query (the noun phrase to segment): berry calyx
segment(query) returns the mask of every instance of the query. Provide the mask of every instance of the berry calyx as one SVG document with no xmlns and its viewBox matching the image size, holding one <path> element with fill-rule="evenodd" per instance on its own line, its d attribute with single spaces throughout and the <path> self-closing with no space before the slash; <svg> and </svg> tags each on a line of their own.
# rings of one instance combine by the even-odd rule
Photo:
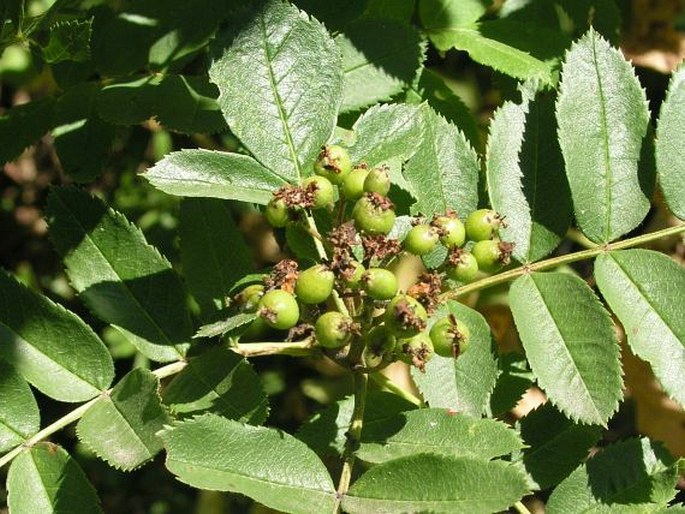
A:
<svg viewBox="0 0 685 514">
<path fill-rule="evenodd" d="M 352 213 L 356 228 L 361 231 L 368 234 L 388 234 L 393 228 L 395 221 L 395 217 L 394 206 L 390 200 L 377 193 L 365 193 L 355 204 Z"/>
<path fill-rule="evenodd" d="M 479 269 L 489 273 L 497 271 L 503 266 L 509 264 L 512 251 L 514 247 L 513 243 L 504 242 L 497 240 L 483 240 L 475 243 L 471 251 L 477 262 Z"/>
<path fill-rule="evenodd" d="M 336 311 L 330 311 L 321 315 L 317 320 L 314 327 L 314 331 L 317 342 L 322 346 L 326 348 L 336 349 L 344 346 L 350 342 L 354 328 L 354 324 L 352 319 Z"/>
<path fill-rule="evenodd" d="M 287 205 L 281 198 L 272 198 L 266 206 L 264 213 L 267 220 L 272 227 L 277 228 L 282 228 L 286 226 L 290 219 Z"/>
<path fill-rule="evenodd" d="M 476 242 L 491 239 L 497 235 L 500 227 L 506 226 L 503 217 L 493 210 L 489 209 L 480 209 L 470 213 L 467 218 L 465 224 L 466 234 L 469 239 Z"/>
<path fill-rule="evenodd" d="M 479 269 L 478 262 L 471 252 L 469 252 L 460 248 L 454 248 L 447 258 L 446 265 L 446 272 L 448 277 L 454 280 L 465 283 L 471 282 L 477 276 Z"/>
<path fill-rule="evenodd" d="M 388 169 L 386 166 L 380 166 L 369 171 L 364 183 L 364 190 L 369 193 L 376 193 L 386 197 L 389 191 L 391 183 L 389 176 Z"/>
<path fill-rule="evenodd" d="M 343 180 L 350 172 L 352 168 L 351 160 L 348 151 L 343 147 L 336 145 L 327 145 L 323 147 L 314 164 L 314 174 L 325 177 L 333 183 L 337 185 L 341 184 Z"/>
<path fill-rule="evenodd" d="M 280 330 L 288 330 L 296 325 L 300 314 L 299 307 L 295 298 L 291 293 L 282 290 L 276 289 L 264 294 L 259 303 L 259 315 L 266 323 L 270 327 Z"/>
<path fill-rule="evenodd" d="M 458 247 L 463 245 L 466 239 L 466 232 L 464 224 L 459 219 L 454 211 L 450 211 L 444 215 L 435 216 L 430 224 L 437 229 L 440 237 L 440 241 L 445 247 L 450 248 Z"/>
<path fill-rule="evenodd" d="M 403 242 L 403 246 L 405 250 L 412 254 L 419 256 L 425 255 L 431 253 L 435 248 L 438 242 L 439 236 L 437 230 L 430 225 L 424 224 L 418 224 L 410 229 Z"/>
<path fill-rule="evenodd" d="M 451 358 L 456 358 L 468 348 L 470 341 L 470 331 L 467 325 L 460 320 L 457 320 L 452 314 L 435 323 L 431 329 L 429 334 L 436 353 L 441 356 Z"/>
<path fill-rule="evenodd" d="M 404 295 L 398 295 L 392 299 L 388 305 L 384 316 L 385 324 L 389 331 L 398 338 L 407 338 L 413 336 L 426 329 L 427 315 L 425 308 L 417 300 L 410 296 Z"/>
<path fill-rule="evenodd" d="M 426 364 L 431 360 L 435 352 L 432 341 L 428 334 L 424 331 L 419 333 L 412 337 L 399 339 L 396 344 L 399 352 L 399 357 L 402 361 L 412 365 L 424 373 Z"/>
<path fill-rule="evenodd" d="M 326 265 L 318 264 L 300 272 L 295 285 L 295 293 L 299 301 L 305 304 L 317 304 L 323 302 L 329 297 L 333 290 L 335 275 Z"/>
<path fill-rule="evenodd" d="M 312 176 L 307 178 L 301 183 L 306 192 L 311 193 L 311 209 L 317 209 L 332 207 L 335 199 L 335 195 L 333 186 L 330 180 L 322 176 Z"/>
<path fill-rule="evenodd" d="M 364 290 L 368 296 L 376 300 L 388 300 L 392 298 L 396 295 L 398 288 L 398 282 L 396 276 L 389 270 L 382 268 L 369 268 L 362 276 L 361 283 Z"/>
<path fill-rule="evenodd" d="M 364 193 L 364 184 L 369 172 L 366 165 L 359 165 L 354 168 L 343 180 L 341 187 L 343 195 L 347 200 L 355 201 L 362 197 Z"/>
</svg>

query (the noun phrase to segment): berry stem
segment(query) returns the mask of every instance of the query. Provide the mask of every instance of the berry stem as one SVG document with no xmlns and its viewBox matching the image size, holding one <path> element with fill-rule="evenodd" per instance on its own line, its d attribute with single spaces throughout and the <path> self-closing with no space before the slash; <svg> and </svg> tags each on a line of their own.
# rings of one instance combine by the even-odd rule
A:
<svg viewBox="0 0 685 514">
<path fill-rule="evenodd" d="M 676 226 L 620 241 L 596 246 L 596 247 L 548 259 L 525 265 L 473 282 L 444 293 L 440 297 L 440 301 L 454 299 L 467 294 L 510 281 L 522 275 L 536 271 L 541 271 L 574 262 L 593 258 L 603 253 L 637 246 L 661 238 L 685 232 L 685 224 Z"/>
<path fill-rule="evenodd" d="M 38 432 L 33 436 L 28 439 L 0 458 L 0 468 L 10 462 L 21 453 L 24 448 L 28 448 L 36 444 L 70 424 L 80 419 L 97 401 L 102 396 L 108 395 L 112 389 L 110 388 L 94 398 L 76 408 Z M 178 373 L 186 367 L 187 361 L 178 361 L 152 371 L 157 378 L 161 379 Z"/>
<path fill-rule="evenodd" d="M 527 509 L 523 503 L 519 501 L 514 504 L 514 509 L 520 514 L 531 514 L 531 512 Z"/>
</svg>

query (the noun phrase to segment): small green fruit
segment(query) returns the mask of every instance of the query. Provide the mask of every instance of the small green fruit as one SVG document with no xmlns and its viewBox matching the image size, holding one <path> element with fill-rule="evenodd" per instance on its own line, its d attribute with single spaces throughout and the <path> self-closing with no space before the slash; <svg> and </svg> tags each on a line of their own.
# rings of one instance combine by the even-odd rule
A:
<svg viewBox="0 0 685 514">
<path fill-rule="evenodd" d="M 488 273 L 492 273 L 497 271 L 504 265 L 509 264 L 511 253 L 513 249 L 513 244 L 496 240 L 483 240 L 475 243 L 471 251 L 477 262 L 480 269 Z"/>
<path fill-rule="evenodd" d="M 300 313 L 298 304 L 295 298 L 292 294 L 282 290 L 277 289 L 267 292 L 262 298 L 259 305 L 259 314 L 270 327 L 280 330 L 287 330 L 295 326 L 298 322 Z"/>
<path fill-rule="evenodd" d="M 470 330 L 461 320 L 457 320 L 454 316 L 449 316 L 436 322 L 430 330 L 430 336 L 436 353 L 441 356 L 446 357 L 456 357 L 463 353 L 468 348 L 470 341 Z"/>
<path fill-rule="evenodd" d="M 325 301 L 330 295 L 333 289 L 335 276 L 329 268 L 323 265 L 319 264 L 311 267 L 299 273 L 295 286 L 295 293 L 299 301 L 305 304 L 317 304 Z"/>
<path fill-rule="evenodd" d="M 381 268 L 369 268 L 362 277 L 361 282 L 364 290 L 368 296 L 376 300 L 388 300 L 392 298 L 396 295 L 398 288 L 398 282 L 396 276 L 389 270 Z"/>
<path fill-rule="evenodd" d="M 365 167 L 355 167 L 344 179 L 342 183 L 342 192 L 344 197 L 349 200 L 355 201 L 362 197 L 364 190 L 364 182 L 369 173 L 368 169 Z"/>
<path fill-rule="evenodd" d="M 335 195 L 333 186 L 330 180 L 322 176 L 312 176 L 305 179 L 302 184 L 303 188 L 307 191 L 311 191 L 313 195 L 313 203 L 312 208 L 315 209 L 328 208 L 332 206 L 335 200 Z"/>
<path fill-rule="evenodd" d="M 352 289 L 357 289 L 360 285 L 363 277 L 366 270 L 362 264 L 357 261 L 351 261 L 350 265 L 353 269 L 352 273 L 342 279 L 345 286 L 346 286 Z"/>
<path fill-rule="evenodd" d="M 364 183 L 364 190 L 369 193 L 376 193 L 385 197 L 388 194 L 391 184 L 388 172 L 388 168 L 384 166 L 380 167 L 374 168 L 368 173 Z"/>
<path fill-rule="evenodd" d="M 284 201 L 278 198 L 272 198 L 266 206 L 264 214 L 267 220 L 272 227 L 281 228 L 285 227 L 288 223 L 290 219 L 288 209 Z"/>
<path fill-rule="evenodd" d="M 235 298 L 239 305 L 242 312 L 252 313 L 256 311 L 259 303 L 264 293 L 264 285 L 260 284 L 253 284 L 242 290 Z"/>
<path fill-rule="evenodd" d="M 458 249 L 458 252 L 454 253 L 448 257 L 448 262 L 446 268 L 446 272 L 448 277 L 454 280 L 465 283 L 471 282 L 477 276 L 479 269 L 478 263 L 473 254 L 462 249 Z"/>
<path fill-rule="evenodd" d="M 386 308 L 384 318 L 387 329 L 394 335 L 399 338 L 405 338 L 412 337 L 422 331 L 426 328 L 427 316 L 425 308 L 415 299 L 407 295 L 398 295 L 392 299 Z"/>
<path fill-rule="evenodd" d="M 465 227 L 468 238 L 473 241 L 481 241 L 490 239 L 497 235 L 499 229 L 504 223 L 503 218 L 497 213 L 490 209 L 480 209 L 470 213 L 466 220 Z"/>
<path fill-rule="evenodd" d="M 377 193 L 365 193 L 355 204 L 352 213 L 356 228 L 361 231 L 368 234 L 388 234 L 393 228 L 395 221 L 395 214 L 392 202 Z"/>
<path fill-rule="evenodd" d="M 440 241 L 445 247 L 450 248 L 458 247 L 463 245 L 466 239 L 466 233 L 464 225 L 455 214 L 450 214 L 446 215 L 435 217 L 431 224 L 436 228 L 437 228 L 440 234 Z"/>
<path fill-rule="evenodd" d="M 325 177 L 333 183 L 337 185 L 341 184 L 343 180 L 350 172 L 352 168 L 351 160 L 348 151 L 343 147 L 336 145 L 328 145 L 323 147 L 317 159 L 314 164 L 314 171 L 316 175 Z"/>
<path fill-rule="evenodd" d="M 425 255 L 431 253 L 435 248 L 439 239 L 438 232 L 432 226 L 425 224 L 420 224 L 411 228 L 407 234 L 403 242 L 404 249 L 410 253 L 419 256 Z"/>
<path fill-rule="evenodd" d="M 344 347 L 350 340 L 352 335 L 351 330 L 352 320 L 348 317 L 336 311 L 329 311 L 320 316 L 316 321 L 314 329 L 316 338 L 319 344 L 324 347 L 334 349 Z"/>
</svg>

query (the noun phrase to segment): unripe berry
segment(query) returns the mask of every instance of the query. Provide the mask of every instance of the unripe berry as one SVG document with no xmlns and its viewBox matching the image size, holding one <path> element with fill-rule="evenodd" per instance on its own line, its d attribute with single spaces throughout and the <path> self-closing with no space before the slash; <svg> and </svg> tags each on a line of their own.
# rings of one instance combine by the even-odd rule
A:
<svg viewBox="0 0 685 514">
<path fill-rule="evenodd" d="M 398 282 L 396 276 L 389 270 L 381 268 L 369 268 L 364 274 L 361 279 L 362 287 L 368 296 L 376 300 L 388 300 L 392 298 L 396 295 L 398 288 Z"/>
<path fill-rule="evenodd" d="M 285 227 L 289 221 L 289 214 L 288 209 L 284 201 L 278 198 L 272 198 L 266 206 L 264 214 L 267 220 L 272 227 L 279 228 Z"/>
<path fill-rule="evenodd" d="M 450 248 L 462 246 L 464 244 L 466 237 L 466 233 L 464 225 L 455 214 L 451 213 L 446 215 L 438 216 L 434 218 L 431 224 L 439 231 L 440 237 L 440 241 L 445 247 Z"/>
<path fill-rule="evenodd" d="M 396 341 L 395 337 L 388 333 L 384 325 L 377 325 L 365 336 L 365 347 L 363 355 L 364 361 L 367 367 L 376 367 L 382 364 L 385 356 L 389 354 L 394 350 Z"/>
<path fill-rule="evenodd" d="M 398 295 L 387 305 L 384 317 L 386 327 L 392 334 L 399 338 L 406 338 L 414 336 L 426 328 L 427 316 L 425 308 L 414 298 L 406 295 Z"/>
<path fill-rule="evenodd" d="M 323 147 L 317 159 L 314 164 L 314 171 L 316 175 L 322 176 L 327 178 L 334 184 L 338 185 L 342 183 L 343 179 L 349 174 L 352 168 L 351 160 L 348 151 L 343 147 L 336 145 L 328 145 Z"/>
<path fill-rule="evenodd" d="M 448 261 L 446 267 L 446 272 L 448 277 L 454 280 L 465 283 L 471 282 L 477 275 L 479 270 L 478 262 L 472 253 L 466 251 L 461 249 L 456 249 L 457 251 L 453 253 L 448 257 Z"/>
<path fill-rule="evenodd" d="M 264 293 L 264 285 L 260 284 L 253 284 L 242 290 L 235 298 L 239 305 L 242 312 L 246 312 L 250 313 L 256 311 L 259 303 Z"/>
<path fill-rule="evenodd" d="M 299 307 L 293 295 L 283 290 L 276 289 L 268 292 L 263 296 L 259 304 L 259 314 L 270 327 L 281 330 L 287 330 L 293 327 L 297 324 L 299 317 Z"/>
<path fill-rule="evenodd" d="M 504 220 L 498 213 L 490 209 L 479 209 L 469 214 L 466 220 L 465 227 L 468 238 L 473 241 L 481 241 L 490 239 L 497 235 L 500 227 L 504 225 Z"/>
<path fill-rule="evenodd" d="M 329 311 L 320 316 L 316 321 L 314 329 L 316 338 L 319 344 L 324 347 L 334 349 L 343 347 L 350 341 L 352 334 L 351 329 L 353 320 L 337 311 Z"/>
<path fill-rule="evenodd" d="M 368 169 L 365 167 L 355 167 L 344 179 L 341 186 L 343 195 L 347 200 L 356 201 L 364 194 L 364 182 L 369 173 Z"/>
<path fill-rule="evenodd" d="M 471 251 L 477 262 L 479 269 L 489 273 L 496 272 L 503 266 L 509 264 L 511 255 L 514 245 L 511 243 L 504 242 L 497 240 L 483 240 L 475 243 Z"/>
<path fill-rule="evenodd" d="M 397 339 L 396 348 L 399 353 L 399 359 L 416 367 L 420 370 L 424 371 L 426 363 L 430 361 L 435 353 L 431 339 L 427 333 L 423 331 L 409 338 Z"/>
<path fill-rule="evenodd" d="M 432 226 L 425 224 L 419 224 L 411 228 L 407 234 L 403 242 L 404 249 L 410 253 L 419 256 L 425 255 L 431 253 L 435 248 L 439 238 L 438 233 Z"/>
<path fill-rule="evenodd" d="M 327 208 L 333 205 L 335 198 L 334 188 L 330 180 L 322 176 L 312 176 L 305 179 L 302 184 L 303 188 L 308 191 L 311 191 L 313 195 L 313 203 L 311 207 L 315 209 Z"/>
<path fill-rule="evenodd" d="M 317 304 L 326 300 L 332 292 L 335 278 L 333 272 L 327 267 L 321 264 L 317 264 L 299 273 L 295 286 L 295 293 L 299 301 L 305 304 Z"/>
<path fill-rule="evenodd" d="M 357 261 L 350 261 L 350 267 L 352 268 L 352 272 L 342 278 L 344 285 L 352 289 L 356 289 L 360 286 L 362 279 L 366 271 L 365 267 Z"/>
<path fill-rule="evenodd" d="M 453 357 L 455 358 L 467 350 L 470 342 L 470 331 L 467 325 L 461 321 L 450 315 L 436 322 L 430 330 L 430 336 L 436 353 L 444 357 Z"/>
<path fill-rule="evenodd" d="M 380 167 L 374 168 L 368 173 L 364 183 L 364 190 L 369 193 L 376 193 L 385 196 L 388 194 L 391 183 L 388 172 L 388 168 L 384 166 Z"/>
<path fill-rule="evenodd" d="M 352 213 L 356 228 L 361 231 L 368 234 L 388 234 L 393 228 L 395 221 L 394 205 L 386 198 L 376 193 L 365 193 L 355 204 Z"/>
</svg>

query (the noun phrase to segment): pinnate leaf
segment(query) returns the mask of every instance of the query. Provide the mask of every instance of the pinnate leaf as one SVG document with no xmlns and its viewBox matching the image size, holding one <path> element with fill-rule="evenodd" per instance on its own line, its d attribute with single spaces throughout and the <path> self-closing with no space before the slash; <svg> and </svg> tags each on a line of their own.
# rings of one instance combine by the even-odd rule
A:
<svg viewBox="0 0 685 514">
<path fill-rule="evenodd" d="M 98 456 L 116 468 L 127 471 L 135 468 L 152 459 L 162 449 L 162 441 L 155 435 L 171 420 L 161 404 L 159 396 L 159 381 L 151 371 L 141 368 L 136 368 L 130 372 L 116 384 L 109 394 L 101 396 L 86 412 L 77 425 L 78 438 Z"/>
<path fill-rule="evenodd" d="M 648 250 L 634 249 L 604 253 L 597 258 L 595 272 L 597 283 L 608 304 L 623 324 L 629 344 L 635 354 L 650 364 L 657 378 L 667 393 L 681 405 L 685 405 L 685 320 L 683 316 L 685 283 L 685 269 L 666 255 Z"/>
<path fill-rule="evenodd" d="M 210 79 L 218 86 L 220 93 L 218 102 L 231 130 L 260 162 L 288 181 L 298 182 L 301 177 L 311 174 L 311 167 L 323 143 L 332 135 L 342 94 L 342 69 L 339 51 L 323 26 L 290 4 L 276 0 L 259 1 L 225 32 L 218 35 L 214 43 L 214 59 L 209 71 Z"/>
<path fill-rule="evenodd" d="M 666 98 L 661 107 L 656 136 L 656 161 L 660 184 L 666 201 L 673 213 L 681 219 L 685 219 L 685 77 L 685 64 L 673 73 Z"/>
<path fill-rule="evenodd" d="M 169 194 L 188 197 L 209 197 L 235 200 L 265 205 L 271 198 L 274 191 L 284 184 L 283 180 L 247 155 L 199 149 L 189 149 L 170 153 L 141 175 L 157 188 Z"/>
<path fill-rule="evenodd" d="M 9 508 L 12 514 L 25 514 L 48 513 L 54 514 L 87 513 L 97 514 L 102 512 L 96 492 L 79 465 L 64 449 L 54 444 L 42 442 L 25 450 L 14 459 L 8 473 L 7 482 Z"/>
<path fill-rule="evenodd" d="M 188 417 L 209 412 L 228 418 L 252 424 L 262 424 L 266 418 L 268 411 L 268 401 L 259 377 L 248 362 L 238 354 L 225 348 L 214 348 L 192 359 L 164 390 L 163 400 L 176 417 Z"/>
<path fill-rule="evenodd" d="M 457 359 L 447 358 L 436 355 L 428 362 L 424 373 L 412 369 L 412 375 L 425 400 L 433 407 L 440 407 L 479 417 L 487 406 L 497 378 L 498 372 L 489 325 L 479 313 L 455 301 L 450 301 L 440 307 L 430 321 L 435 322 L 450 313 L 467 324 L 471 331 L 470 347 Z"/>
<path fill-rule="evenodd" d="M 554 405 L 573 420 L 591 424 L 605 425 L 610 417 L 615 412 L 622 397 L 623 382 L 619 354 L 619 348 L 613 326 L 608 314 L 591 290 L 583 280 L 573 275 L 553 272 L 549 273 L 534 273 L 519 277 L 512 285 L 509 296 L 512 313 L 528 359 L 534 374 Z"/>
<path fill-rule="evenodd" d="M 546 256 L 561 242 L 570 223 L 571 215 L 570 194 L 563 167 L 563 160 L 556 136 L 556 125 L 553 100 L 548 94 L 541 94 L 534 98 L 534 94 L 524 89 L 522 103 L 506 102 L 496 111 L 491 123 L 487 152 L 487 169 L 488 191 L 492 207 L 506 218 L 507 226 L 501 229 L 502 240 L 514 243 L 513 257 L 522 262 L 531 262 Z"/>
<path fill-rule="evenodd" d="M 421 512 L 444 513 L 464 512 L 475 513 L 489 513 L 502 511 L 520 499 L 527 491 L 526 478 L 516 467 L 501 461 L 487 461 L 466 457 L 454 457 L 430 454 L 421 454 L 392 460 L 376 466 L 364 473 L 353 485 L 343 499 L 343 510 L 352 514 L 372 513 L 379 514 L 393 514 L 399 512 Z"/>
<path fill-rule="evenodd" d="M 97 395 L 109 386 L 114 376 L 113 362 L 105 346 L 95 333 L 79 317 L 43 296 L 32 291 L 4 272 L 0 270 L 0 356 L 11 364 L 31 384 L 45 394 L 59 401 L 76 402 L 87 400 Z"/>
<path fill-rule="evenodd" d="M 290 435 L 278 430 L 247 425 L 211 414 L 180 423 L 162 435 L 167 453 L 166 467 L 183 482 L 197 488 L 241 493 L 270 508 L 291 513 L 332 512 L 335 501 L 335 491 L 332 480 L 323 464 L 307 446 Z"/>
<path fill-rule="evenodd" d="M 578 468 L 554 490 L 547 504 L 547 513 L 552 514 L 569 514 L 593 512 L 654 512 L 665 506 L 676 494 L 675 486 L 678 479 L 677 465 L 674 460 L 663 447 L 644 438 L 627 440 L 615 444 L 603 450 Z"/>
<path fill-rule="evenodd" d="M 647 132 L 649 117 L 645 93 L 638 81 L 632 68 L 622 55 L 591 28 L 566 54 L 557 104 L 557 119 L 559 127 L 559 139 L 566 166 L 566 172 L 571 190 L 576 218 L 581 229 L 589 239 L 597 243 L 610 242 L 633 229 L 643 220 L 649 209 L 653 179 L 638 168 L 643 139 Z"/>
<path fill-rule="evenodd" d="M 0 360 L 0 398 L 2 398 L 2 406 L 0 410 L 0 454 L 22 443 L 40 429 L 40 413 L 35 399 L 28 384 L 10 364 Z"/>
<path fill-rule="evenodd" d="M 56 188 L 51 191 L 48 201 L 47 214 L 51 237 L 66 266 L 72 284 L 89 308 L 99 317 L 119 330 L 146 356 L 155 361 L 174 361 L 184 355 L 192 335 L 192 328 L 186 304 L 186 295 L 180 280 L 167 260 L 154 248 L 147 244 L 142 233 L 121 214 L 106 207 L 103 202 L 76 188 Z"/>
</svg>

